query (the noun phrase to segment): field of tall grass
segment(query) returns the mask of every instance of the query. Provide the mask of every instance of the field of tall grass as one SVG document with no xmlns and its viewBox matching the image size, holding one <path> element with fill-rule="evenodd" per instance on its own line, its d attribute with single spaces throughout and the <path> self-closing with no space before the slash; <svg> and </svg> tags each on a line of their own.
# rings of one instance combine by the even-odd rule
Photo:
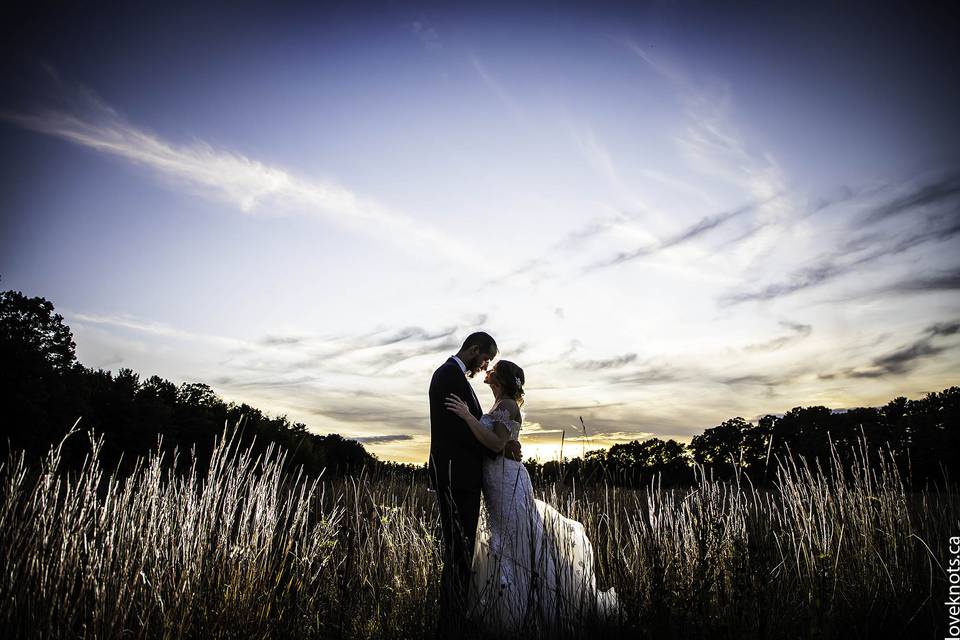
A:
<svg viewBox="0 0 960 640">
<path fill-rule="evenodd" d="M 139 460 L 133 474 L 121 480 L 98 464 L 99 439 L 73 432 L 67 438 L 90 437 L 93 452 L 79 473 L 61 472 L 60 447 L 53 448 L 39 469 L 19 455 L 5 461 L 0 472 L 0 628 L 6 638 L 407 638 L 434 637 L 440 574 L 439 518 L 434 496 L 422 484 L 387 473 L 332 480 L 307 478 L 285 470 L 285 457 L 272 450 L 257 458 L 226 436 L 218 443 L 207 475 L 175 474 L 162 454 Z M 820 473 L 803 462 L 777 461 L 773 489 L 753 489 L 745 475 L 723 483 L 700 474 L 693 489 L 582 487 L 571 481 L 536 488 L 539 497 L 584 524 L 596 551 L 598 587 L 615 587 L 620 599 L 619 619 L 605 632 L 641 638 L 740 637 L 776 638 L 929 637 L 945 630 L 946 547 L 949 536 L 960 534 L 960 499 L 954 489 L 909 493 L 884 455 L 860 448 L 854 466 L 841 468 L 836 456 Z"/>
</svg>

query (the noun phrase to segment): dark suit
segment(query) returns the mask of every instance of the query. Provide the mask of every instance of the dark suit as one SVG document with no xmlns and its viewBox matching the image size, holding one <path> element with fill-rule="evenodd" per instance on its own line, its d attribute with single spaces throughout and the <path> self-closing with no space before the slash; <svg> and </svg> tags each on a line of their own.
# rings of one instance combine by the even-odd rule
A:
<svg viewBox="0 0 960 640">
<path fill-rule="evenodd" d="M 483 412 L 468 380 L 457 362 L 452 357 L 434 372 L 429 389 L 431 436 L 429 475 L 431 488 L 437 491 L 440 512 L 444 550 L 444 565 L 442 575 L 438 635 L 449 633 L 453 624 L 461 618 L 468 587 L 480 507 L 483 455 L 493 458 L 499 455 L 478 442 L 466 422 L 445 407 L 444 401 L 451 394 L 455 394 L 468 405 L 472 415 L 479 420 Z"/>
</svg>

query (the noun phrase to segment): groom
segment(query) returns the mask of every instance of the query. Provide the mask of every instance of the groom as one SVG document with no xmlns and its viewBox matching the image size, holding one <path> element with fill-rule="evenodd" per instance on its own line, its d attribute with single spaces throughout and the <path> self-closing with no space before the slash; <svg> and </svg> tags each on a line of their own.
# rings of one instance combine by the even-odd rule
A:
<svg viewBox="0 0 960 640">
<path fill-rule="evenodd" d="M 444 552 L 437 637 L 447 637 L 462 615 L 469 582 L 480 507 L 483 455 L 496 458 L 499 453 L 491 451 L 477 441 L 466 423 L 443 404 L 450 394 L 455 394 L 468 405 L 473 416 L 479 420 L 483 411 L 468 379 L 485 369 L 498 352 L 495 340 L 487 333 L 477 331 L 466 338 L 457 354 L 449 359 L 434 372 L 429 389 L 431 436 L 429 467 L 430 488 L 437 492 L 441 521 Z M 510 441 L 503 455 L 521 461 L 519 442 Z"/>
</svg>

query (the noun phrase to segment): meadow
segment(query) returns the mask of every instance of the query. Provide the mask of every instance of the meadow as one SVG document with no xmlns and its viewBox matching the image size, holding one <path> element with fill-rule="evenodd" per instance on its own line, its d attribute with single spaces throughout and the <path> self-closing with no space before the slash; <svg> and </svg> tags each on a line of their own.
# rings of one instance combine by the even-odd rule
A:
<svg viewBox="0 0 960 640">
<path fill-rule="evenodd" d="M 176 472 L 169 456 L 157 453 L 136 460 L 133 473 L 121 478 L 98 462 L 102 439 L 74 430 L 66 438 L 90 438 L 92 451 L 79 472 L 62 470 L 62 445 L 52 447 L 41 466 L 29 464 L 22 453 L 13 453 L 0 470 L 0 626 L 10 638 L 433 638 L 439 593 L 440 549 L 436 499 L 419 481 L 383 470 L 354 477 L 310 478 L 287 463 L 285 453 L 272 447 L 257 457 L 226 431 L 216 445 L 206 474 Z M 849 466 L 834 454 L 824 468 L 791 458 L 771 460 L 775 482 L 763 489 L 754 488 L 746 475 L 716 481 L 698 467 L 694 487 L 663 489 L 655 482 L 638 491 L 596 483 L 585 486 L 571 477 L 537 487 L 537 496 L 584 524 L 595 548 L 599 588 L 615 587 L 621 601 L 617 620 L 603 628 L 584 621 L 571 635 L 677 638 L 705 637 L 810 638 L 889 636 L 930 637 L 946 629 L 947 540 L 960 531 L 960 498 L 953 486 L 911 492 L 885 454 L 861 444 Z M 523 637 L 539 636 L 537 628 L 526 628 Z"/>
</svg>

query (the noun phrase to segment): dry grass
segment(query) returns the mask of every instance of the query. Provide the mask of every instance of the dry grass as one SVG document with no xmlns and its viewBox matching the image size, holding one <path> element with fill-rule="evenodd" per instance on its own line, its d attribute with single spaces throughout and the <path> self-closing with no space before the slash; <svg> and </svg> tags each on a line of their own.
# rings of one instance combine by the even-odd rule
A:
<svg viewBox="0 0 960 640">
<path fill-rule="evenodd" d="M 8 638 L 312 638 L 433 637 L 441 566 L 435 498 L 420 485 L 390 474 L 326 481 L 284 472 L 285 459 L 271 451 L 256 460 L 228 439 L 217 445 L 207 478 L 171 474 L 169 462 L 155 456 L 138 462 L 136 472 L 121 482 L 97 464 L 98 441 L 80 474 L 60 473 L 59 447 L 52 449 L 41 469 L 32 471 L 21 456 L 7 461 L 0 472 L 0 603 L 0 626 Z M 744 476 L 725 484 L 700 475 L 690 490 L 539 487 L 538 496 L 584 525 L 595 546 L 600 588 L 615 586 L 622 602 L 618 630 L 636 637 L 836 637 L 932 635 L 946 622 L 939 604 L 946 587 L 943 552 L 948 536 L 960 533 L 960 505 L 955 492 L 907 494 L 894 468 L 884 460 L 871 468 L 862 449 L 853 468 L 841 469 L 836 457 L 821 474 L 800 463 L 780 462 L 772 490 L 755 490 Z"/>
</svg>

